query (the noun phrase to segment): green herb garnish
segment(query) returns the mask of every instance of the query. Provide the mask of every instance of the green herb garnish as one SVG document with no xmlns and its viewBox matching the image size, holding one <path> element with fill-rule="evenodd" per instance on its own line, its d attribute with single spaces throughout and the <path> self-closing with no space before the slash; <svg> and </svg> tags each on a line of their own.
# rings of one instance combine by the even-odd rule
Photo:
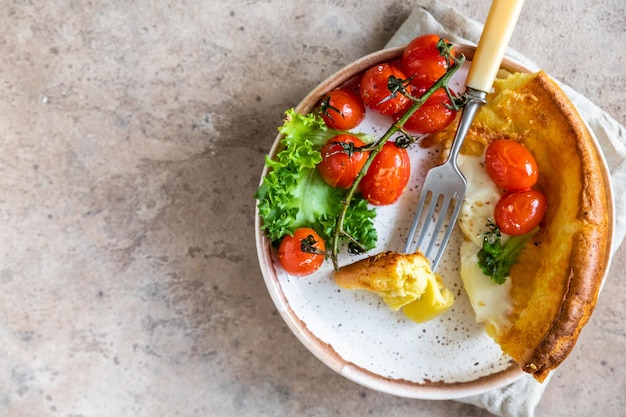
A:
<svg viewBox="0 0 626 417">
<path fill-rule="evenodd" d="M 490 276 L 493 281 L 502 285 L 510 274 L 510 269 L 517 261 L 518 255 L 525 244 L 539 229 L 538 227 L 525 234 L 511 237 L 503 244 L 501 238 L 502 238 L 500 229 L 493 222 L 489 221 L 489 226 L 490 230 L 484 234 L 482 249 L 478 252 L 479 265 L 484 274 Z"/>
</svg>

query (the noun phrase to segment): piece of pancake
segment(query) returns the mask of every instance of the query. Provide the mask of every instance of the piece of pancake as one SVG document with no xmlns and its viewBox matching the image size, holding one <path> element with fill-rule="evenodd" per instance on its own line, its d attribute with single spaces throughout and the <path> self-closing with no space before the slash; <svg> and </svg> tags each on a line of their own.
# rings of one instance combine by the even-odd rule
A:
<svg viewBox="0 0 626 417">
<path fill-rule="evenodd" d="M 418 252 L 408 254 L 386 251 L 344 266 L 335 272 L 334 277 L 336 283 L 343 288 L 355 290 L 365 290 L 378 294 L 393 311 L 402 309 L 404 314 L 413 321 L 421 323 L 431 320 L 448 310 L 454 304 L 454 296 L 444 285 L 439 276 L 431 270 L 430 263 L 422 253 Z"/>
<path fill-rule="evenodd" d="M 548 209 L 539 231 L 523 248 L 509 278 L 511 285 L 510 294 L 515 308 L 508 318 L 510 326 L 490 334 L 506 353 L 510 355 L 523 369 L 541 381 L 566 358 L 573 348 L 583 327 L 588 321 L 595 306 L 607 263 L 611 230 L 609 210 L 609 192 L 601 161 L 586 126 L 567 96 L 544 71 L 533 74 L 516 73 L 494 82 L 494 90 L 487 98 L 487 104 L 481 107 L 473 123 L 462 152 L 479 155 L 490 141 L 501 138 L 511 139 L 521 143 L 529 149 L 537 161 L 540 177 L 535 187 L 547 195 Z M 449 143 L 454 131 L 453 127 L 434 138 Z"/>
<path fill-rule="evenodd" d="M 419 252 L 412 254 L 403 254 L 387 251 L 366 258 L 354 263 L 343 266 L 334 274 L 335 282 L 340 286 L 347 289 L 363 289 L 377 294 L 389 305 L 392 310 L 396 311 L 419 298 L 426 290 L 429 277 L 433 275 L 428 260 Z"/>
</svg>

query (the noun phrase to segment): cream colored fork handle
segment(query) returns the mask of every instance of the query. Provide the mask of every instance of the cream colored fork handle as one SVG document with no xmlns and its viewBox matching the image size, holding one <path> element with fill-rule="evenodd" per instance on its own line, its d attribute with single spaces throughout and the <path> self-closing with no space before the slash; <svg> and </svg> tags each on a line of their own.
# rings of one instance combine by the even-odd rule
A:
<svg viewBox="0 0 626 417">
<path fill-rule="evenodd" d="M 467 78 L 466 86 L 481 91 L 488 92 L 491 90 L 493 82 L 500 67 L 501 62 L 522 8 L 524 0 L 493 0 L 478 44 L 472 62 Z"/>
</svg>

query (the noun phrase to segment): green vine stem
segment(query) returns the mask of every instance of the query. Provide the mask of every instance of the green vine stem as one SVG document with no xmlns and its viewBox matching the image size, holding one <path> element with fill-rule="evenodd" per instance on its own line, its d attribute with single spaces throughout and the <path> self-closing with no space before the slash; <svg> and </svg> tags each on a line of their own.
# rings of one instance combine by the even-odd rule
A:
<svg viewBox="0 0 626 417">
<path fill-rule="evenodd" d="M 344 231 L 343 225 L 348 208 L 362 178 L 364 177 L 377 154 L 380 152 L 383 146 L 395 133 L 403 131 L 403 126 L 407 121 L 428 99 L 434 92 L 441 88 L 445 88 L 449 95 L 448 84 L 451 78 L 465 61 L 465 57 L 462 55 L 452 60 L 452 64 L 445 74 L 441 77 L 422 95 L 418 98 L 406 94 L 413 102 L 412 106 L 405 112 L 403 116 L 390 126 L 390 128 L 374 143 L 361 149 L 370 151 L 369 157 L 350 188 L 342 202 L 342 206 L 338 217 L 332 238 L 331 257 L 335 271 L 338 269 L 338 259 L 339 241 L 341 237 L 345 237 L 351 242 L 360 246 L 359 242 Z M 452 101 L 453 105 L 457 101 L 453 99 Z"/>
</svg>

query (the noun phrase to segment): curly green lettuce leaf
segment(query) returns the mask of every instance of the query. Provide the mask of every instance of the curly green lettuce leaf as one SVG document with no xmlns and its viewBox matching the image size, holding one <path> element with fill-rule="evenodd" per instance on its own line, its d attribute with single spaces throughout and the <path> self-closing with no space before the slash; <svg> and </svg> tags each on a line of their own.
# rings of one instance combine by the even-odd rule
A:
<svg viewBox="0 0 626 417">
<path fill-rule="evenodd" d="M 378 238 L 377 232 L 373 225 L 373 221 L 377 213 L 368 207 L 367 201 L 359 196 L 355 196 L 352 200 L 344 221 L 343 229 L 346 234 L 352 237 L 363 246 L 366 251 L 374 248 Z M 323 228 L 323 235 L 331 236 L 337 226 L 338 209 L 336 214 L 329 216 L 324 216 L 319 219 L 319 223 Z M 358 251 L 359 247 L 354 249 Z"/>
<path fill-rule="evenodd" d="M 276 242 L 286 235 L 291 234 L 299 227 L 312 227 L 327 241 L 332 236 L 346 191 L 328 186 L 323 180 L 315 167 L 322 159 L 319 149 L 328 139 L 344 132 L 328 129 L 320 116 L 315 114 L 301 115 L 291 109 L 286 112 L 287 117 L 279 130 L 284 136 L 280 143 L 284 147 L 273 160 L 266 156 L 268 171 L 255 195 L 258 202 L 259 214 L 263 221 L 262 229 L 271 241 Z M 375 213 L 360 196 L 355 196 L 352 200 L 344 221 L 344 231 L 351 235 L 367 250 L 374 248 L 378 237 L 373 222 Z"/>
<path fill-rule="evenodd" d="M 348 133 L 348 132 L 334 129 L 328 128 L 323 119 L 317 114 L 313 112 L 307 115 L 303 115 L 296 112 L 292 107 L 285 112 L 286 118 L 282 126 L 277 130 L 285 136 L 282 142 L 287 148 L 294 142 L 297 144 L 304 138 L 310 141 L 313 145 L 318 150 L 331 138 L 340 134 Z M 371 135 L 355 132 L 349 132 L 349 134 L 357 137 L 365 143 L 371 143 L 376 139 Z"/>
</svg>

